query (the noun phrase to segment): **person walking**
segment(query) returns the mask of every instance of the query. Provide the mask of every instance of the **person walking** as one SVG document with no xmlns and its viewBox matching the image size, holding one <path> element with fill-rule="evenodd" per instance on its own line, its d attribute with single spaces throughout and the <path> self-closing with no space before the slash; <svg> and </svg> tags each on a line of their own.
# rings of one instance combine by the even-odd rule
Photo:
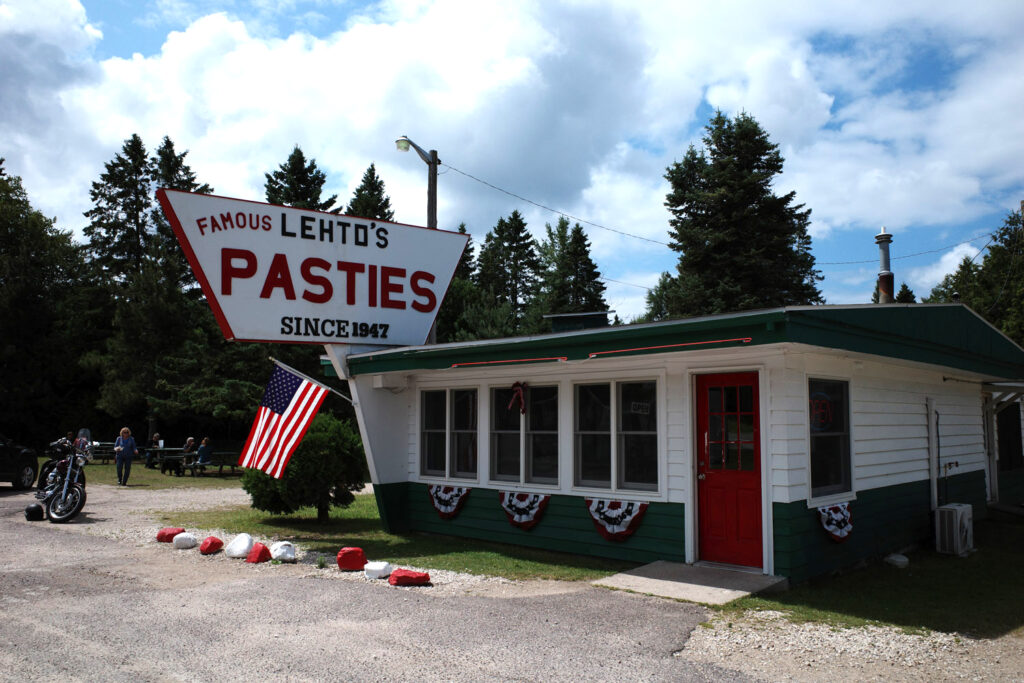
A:
<svg viewBox="0 0 1024 683">
<path fill-rule="evenodd" d="M 132 459 L 139 453 L 134 439 L 128 427 L 123 427 L 120 431 L 120 436 L 116 439 L 114 447 L 118 485 L 127 486 L 127 482 L 129 477 Z"/>
</svg>

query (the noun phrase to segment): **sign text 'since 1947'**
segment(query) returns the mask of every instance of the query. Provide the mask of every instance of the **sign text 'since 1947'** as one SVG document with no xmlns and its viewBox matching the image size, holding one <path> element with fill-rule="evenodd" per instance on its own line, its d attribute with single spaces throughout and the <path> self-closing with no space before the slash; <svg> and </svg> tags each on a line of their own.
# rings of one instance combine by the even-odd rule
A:
<svg viewBox="0 0 1024 683">
<path fill-rule="evenodd" d="M 469 237 L 463 234 L 234 199 L 162 189 L 157 196 L 207 297 L 226 338 L 239 340 L 396 345 L 423 344 Z"/>
</svg>

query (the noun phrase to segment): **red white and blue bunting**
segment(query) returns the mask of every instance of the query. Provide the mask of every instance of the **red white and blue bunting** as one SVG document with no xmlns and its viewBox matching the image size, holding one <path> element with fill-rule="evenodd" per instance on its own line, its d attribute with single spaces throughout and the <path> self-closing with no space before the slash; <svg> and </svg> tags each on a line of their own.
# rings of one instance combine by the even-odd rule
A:
<svg viewBox="0 0 1024 683">
<path fill-rule="evenodd" d="M 612 541 L 623 541 L 633 534 L 640 522 L 648 506 L 648 503 L 602 499 L 584 499 L 597 531 L 605 538 Z"/>
<path fill-rule="evenodd" d="M 471 490 L 470 488 L 439 485 L 429 485 L 428 491 L 432 504 L 442 519 L 449 519 L 453 518 L 458 514 L 465 502 L 466 498 Z"/>
<path fill-rule="evenodd" d="M 819 507 L 818 511 L 821 523 L 824 528 L 835 542 L 844 542 L 852 530 L 851 515 L 850 507 L 848 501 L 834 505 Z"/>
<path fill-rule="evenodd" d="M 511 524 L 525 530 L 531 529 L 539 522 L 550 499 L 550 495 L 545 495 L 533 493 L 518 493 L 510 491 L 499 491 L 499 498 L 501 506 Z"/>
</svg>

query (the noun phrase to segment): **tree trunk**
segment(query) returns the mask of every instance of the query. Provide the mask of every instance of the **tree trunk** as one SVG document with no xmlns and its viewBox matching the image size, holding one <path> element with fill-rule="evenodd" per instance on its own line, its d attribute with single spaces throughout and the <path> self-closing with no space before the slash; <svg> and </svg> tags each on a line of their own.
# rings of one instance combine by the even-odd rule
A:
<svg viewBox="0 0 1024 683">
<path fill-rule="evenodd" d="M 327 523 L 329 519 L 330 502 L 322 500 L 317 504 L 317 519 L 319 524 Z"/>
</svg>

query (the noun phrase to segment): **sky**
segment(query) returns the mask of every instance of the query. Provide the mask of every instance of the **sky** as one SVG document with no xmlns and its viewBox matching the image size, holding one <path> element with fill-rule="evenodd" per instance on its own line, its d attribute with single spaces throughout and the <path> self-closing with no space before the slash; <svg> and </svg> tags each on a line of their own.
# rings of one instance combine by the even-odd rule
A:
<svg viewBox="0 0 1024 683">
<path fill-rule="evenodd" d="M 347 203 L 367 167 L 374 162 L 400 222 L 425 225 L 427 168 L 414 153 L 398 153 L 393 140 L 402 135 L 439 154 L 438 221 L 445 230 L 465 223 L 477 247 L 499 219 L 518 209 L 538 239 L 562 211 L 586 228 L 595 261 L 606 280 L 608 305 L 627 321 L 643 312 L 646 291 L 664 271 L 674 271 L 678 256 L 668 248 L 665 169 L 700 142 L 707 122 L 717 109 L 731 116 L 743 110 L 758 120 L 786 160 L 774 188 L 810 208 L 814 256 L 824 279 L 819 286 L 829 304 L 867 303 L 879 271 L 875 236 L 883 226 L 894 235 L 891 270 L 921 298 L 966 256 L 980 258 L 989 236 L 1024 199 L 1024 3 L 1008 0 L 968 3 L 902 0 L 748 2 L 401 0 L 362 2 L 339 0 L 0 0 L 0 153 L 8 173 L 21 176 L 34 206 L 81 239 L 91 186 L 128 137 L 137 132 L 151 151 L 168 135 L 196 172 L 218 195 L 263 201 L 265 177 L 298 145 L 327 174 L 325 193 Z"/>
</svg>

